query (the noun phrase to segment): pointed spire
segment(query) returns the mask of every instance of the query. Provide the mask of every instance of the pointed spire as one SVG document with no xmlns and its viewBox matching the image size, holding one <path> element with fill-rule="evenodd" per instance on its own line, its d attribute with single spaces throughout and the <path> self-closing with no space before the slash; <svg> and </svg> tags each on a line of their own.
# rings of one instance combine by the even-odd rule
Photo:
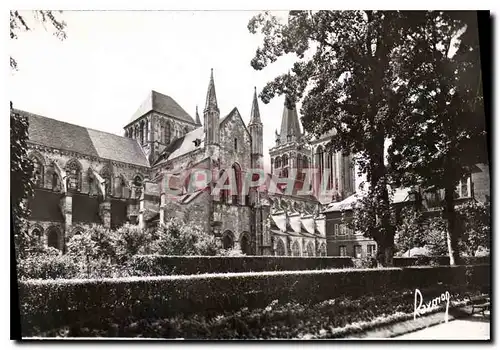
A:
<svg viewBox="0 0 500 350">
<path fill-rule="evenodd" d="M 198 125 L 201 125 L 200 117 L 198 111 L 198 105 L 196 105 L 195 123 Z"/>
<path fill-rule="evenodd" d="M 211 73 L 207 95 L 205 108 L 204 110 L 205 112 L 212 109 L 218 111 L 217 99 L 216 98 L 215 88 L 213 74 L 213 68 L 211 68 Z"/>
<path fill-rule="evenodd" d="M 295 104 L 291 98 L 286 94 L 285 100 L 280 131 L 280 142 L 285 143 L 291 141 L 296 137 L 301 135 L 298 116 Z"/>
<path fill-rule="evenodd" d="M 261 124 L 260 115 L 256 90 L 256 87 L 254 87 L 254 92 L 252 105 L 250 119 L 249 125 L 256 124 Z"/>
</svg>

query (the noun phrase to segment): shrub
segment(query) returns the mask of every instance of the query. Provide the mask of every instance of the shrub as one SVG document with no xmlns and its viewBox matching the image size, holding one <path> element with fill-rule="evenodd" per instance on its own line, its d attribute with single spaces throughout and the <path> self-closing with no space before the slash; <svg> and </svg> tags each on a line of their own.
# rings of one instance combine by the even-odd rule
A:
<svg viewBox="0 0 500 350">
<path fill-rule="evenodd" d="M 145 254 L 151 253 L 152 236 L 148 230 L 139 228 L 139 226 L 127 224 L 115 230 L 114 237 L 114 242 L 115 254 L 119 262 L 123 263 L 129 260 L 131 257 L 140 253 Z"/>
<path fill-rule="evenodd" d="M 32 254 L 25 258 L 18 261 L 17 265 L 18 279 L 47 279 L 70 278 L 76 277 L 79 271 L 79 266 L 68 256 L 50 250 L 45 254 L 38 253 L 36 254 Z"/>
<path fill-rule="evenodd" d="M 267 312 L 260 315 L 260 320 L 248 321 L 248 329 L 261 329 L 259 324 L 267 319 L 269 314 L 275 307 L 268 308 L 275 299 L 288 303 L 302 303 L 301 307 L 306 313 L 315 304 L 337 298 L 341 301 L 347 296 L 352 300 L 347 306 L 334 309 L 322 321 L 339 319 L 347 323 L 352 323 L 350 313 L 359 314 L 370 308 L 372 313 L 379 315 L 387 310 L 378 306 L 390 305 L 392 311 L 400 298 L 399 290 L 409 294 L 405 309 L 412 309 L 414 287 L 422 291 L 429 287 L 441 294 L 445 286 L 490 286 L 490 267 L 485 265 L 475 266 L 432 267 L 398 269 L 394 268 L 357 270 L 249 273 L 241 274 L 222 274 L 207 276 L 182 276 L 89 280 L 27 281 L 20 282 L 20 304 L 23 333 L 28 334 L 38 327 L 50 329 L 87 321 L 100 323 L 102 319 L 111 318 L 116 320 L 139 319 L 160 319 L 180 316 L 191 319 L 198 313 L 210 318 L 225 313 L 229 314 L 244 307 L 251 309 L 261 308 Z M 276 314 L 276 319 L 291 319 L 284 310 L 284 314 Z M 317 317 L 318 312 L 312 312 L 310 318 Z M 298 313 L 293 316 L 300 320 L 302 316 Z"/>
<path fill-rule="evenodd" d="M 147 255 L 145 256 L 136 256 L 132 258 L 131 263 L 137 272 L 152 276 L 165 275 L 170 275 L 210 273 L 242 272 L 285 271 L 327 269 L 353 267 L 352 258 L 348 257 L 287 257 L 265 256 L 175 256 L 153 255 Z"/>
<path fill-rule="evenodd" d="M 217 246 L 215 237 L 205 232 L 202 228 L 195 225 L 190 225 L 177 218 L 171 218 L 164 224 L 160 224 L 155 233 L 155 238 L 152 249 L 155 253 L 163 255 L 205 255 L 212 256 L 217 254 L 220 250 Z"/>
<path fill-rule="evenodd" d="M 371 257 L 365 257 L 363 258 L 353 258 L 352 260 L 355 268 L 373 268 L 377 267 L 377 262 L 375 258 Z"/>
</svg>

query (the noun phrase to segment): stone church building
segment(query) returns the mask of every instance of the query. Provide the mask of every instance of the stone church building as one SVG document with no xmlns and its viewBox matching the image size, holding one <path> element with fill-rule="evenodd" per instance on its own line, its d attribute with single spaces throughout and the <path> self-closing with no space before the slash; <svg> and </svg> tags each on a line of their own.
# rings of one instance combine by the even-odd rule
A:
<svg viewBox="0 0 500 350">
<path fill-rule="evenodd" d="M 196 223 L 215 236 L 221 246 L 239 248 L 244 254 L 267 255 L 319 256 L 327 255 L 325 224 L 323 209 L 325 204 L 345 198 L 354 192 L 354 174 L 349 157 L 323 152 L 327 137 L 308 143 L 300 129 L 300 124 L 295 106 L 286 98 L 280 132 L 276 132 L 276 145 L 270 149 L 271 163 L 271 174 L 265 174 L 266 180 L 264 185 L 245 191 L 245 179 L 254 177 L 250 169 L 263 169 L 263 127 L 255 90 L 248 123 L 236 107 L 223 117 L 218 108 L 213 72 L 210 77 L 202 121 L 197 108 L 194 119 L 171 97 L 152 91 L 124 127 L 124 137 L 52 119 L 16 109 L 11 112 L 26 115 L 29 121 L 28 153 L 35 166 L 35 193 L 28 203 L 30 210 L 29 231 L 49 245 L 64 251 L 69 239 L 89 224 L 99 224 L 113 229 L 127 223 L 136 224 L 146 228 L 155 226 L 173 216 L 179 217 L 187 222 Z M 332 177 L 327 186 L 336 190 L 334 197 L 319 198 L 313 194 L 306 196 L 296 194 L 304 179 L 298 175 L 291 193 L 286 192 L 287 183 L 279 184 L 275 193 L 268 190 L 277 177 L 286 177 L 290 168 L 317 168 L 321 170 L 331 165 Z M 187 172 L 195 169 L 205 169 L 213 175 L 211 181 L 200 187 L 190 186 L 188 181 L 177 181 Z M 215 184 L 230 169 L 234 175 L 236 191 L 213 191 Z M 319 181 L 316 177 L 311 186 L 318 188 Z M 176 189 L 175 196 L 165 189 Z"/>
</svg>

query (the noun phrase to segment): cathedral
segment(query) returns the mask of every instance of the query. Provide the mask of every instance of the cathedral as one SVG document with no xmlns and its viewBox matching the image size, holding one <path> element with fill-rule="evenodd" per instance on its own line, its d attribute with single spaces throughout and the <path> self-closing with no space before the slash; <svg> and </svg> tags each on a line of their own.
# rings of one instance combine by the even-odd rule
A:
<svg viewBox="0 0 500 350">
<path fill-rule="evenodd" d="M 276 145 L 269 150 L 271 161 L 271 174 L 264 173 L 263 126 L 255 90 L 249 116 L 241 115 L 236 107 L 223 117 L 218 108 L 214 78 L 211 71 L 202 120 L 197 107 L 194 119 L 171 97 L 152 91 L 124 127 L 124 137 L 56 120 L 24 111 L 14 109 L 10 112 L 25 115 L 29 122 L 28 156 L 34 161 L 36 189 L 28 202 L 30 214 L 28 231 L 48 245 L 65 251 L 68 240 L 89 224 L 98 224 L 110 228 L 116 228 L 127 223 L 138 225 L 143 228 L 153 227 L 175 216 L 187 222 L 196 223 L 215 236 L 220 247 L 240 249 L 246 255 L 326 256 L 327 252 L 324 209 L 326 204 L 344 199 L 355 192 L 354 180 L 355 176 L 351 157 L 324 151 L 331 134 L 309 142 L 301 130 L 296 106 L 285 97 L 280 132 L 276 131 Z M 210 180 L 201 186 L 193 186 L 184 174 L 204 169 L 211 173 Z M 265 179 L 262 186 L 254 186 L 245 191 L 248 178 L 253 180 L 255 169 L 260 169 Z M 214 191 L 217 182 L 223 178 L 234 180 L 233 191 L 222 190 Z M 318 169 L 311 181 L 305 181 L 302 169 Z M 318 189 L 324 185 L 334 195 L 320 196 Z M 292 169 L 299 171 L 290 183 L 287 179 Z M 299 194 L 301 189 L 310 190 L 308 195 Z"/>
</svg>

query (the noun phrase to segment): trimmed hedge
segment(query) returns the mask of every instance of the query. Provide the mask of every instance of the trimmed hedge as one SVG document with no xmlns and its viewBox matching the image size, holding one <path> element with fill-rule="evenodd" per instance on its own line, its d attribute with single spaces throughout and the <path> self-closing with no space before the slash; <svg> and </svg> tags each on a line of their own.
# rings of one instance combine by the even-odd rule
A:
<svg viewBox="0 0 500 350">
<path fill-rule="evenodd" d="M 248 272 L 281 271 L 294 271 L 327 269 L 353 267 L 354 265 L 351 257 L 288 257 L 266 256 L 236 256 L 232 257 L 214 256 L 170 256 L 148 255 L 133 256 L 130 264 L 136 272 L 149 276 L 184 275 L 211 273 Z"/>
<path fill-rule="evenodd" d="M 436 266 L 440 265 L 449 266 L 449 256 L 421 256 L 419 257 L 394 257 L 394 266 L 397 267 L 420 266 L 431 265 Z M 460 265 L 491 264 L 490 256 L 483 256 L 481 257 L 461 257 Z"/>
<path fill-rule="evenodd" d="M 275 299 L 285 302 L 296 302 L 311 304 L 347 295 L 353 298 L 360 297 L 368 293 L 380 295 L 389 295 L 396 290 L 418 288 L 436 285 L 463 285 L 490 286 L 490 265 L 477 265 L 475 266 L 455 266 L 373 269 L 357 269 L 310 271 L 199 275 L 183 276 L 145 277 L 92 280 L 69 280 L 21 281 L 19 289 L 21 317 L 23 334 L 38 334 L 43 330 L 51 329 L 96 318 L 114 317 L 159 318 L 200 313 L 208 317 L 216 315 L 224 311 L 238 310 L 242 307 L 255 308 L 263 308 Z"/>
</svg>

